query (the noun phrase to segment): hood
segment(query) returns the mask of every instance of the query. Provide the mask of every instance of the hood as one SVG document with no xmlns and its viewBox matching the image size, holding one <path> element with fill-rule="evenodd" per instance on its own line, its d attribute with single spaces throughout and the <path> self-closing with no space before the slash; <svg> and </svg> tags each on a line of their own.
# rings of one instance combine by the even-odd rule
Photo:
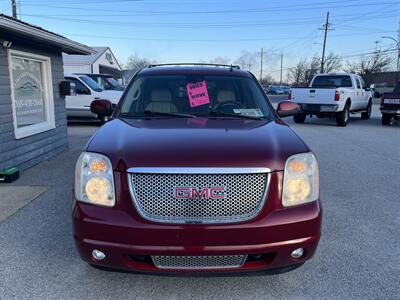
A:
<svg viewBox="0 0 400 300">
<path fill-rule="evenodd" d="M 103 98 L 111 101 L 112 103 L 117 104 L 119 101 L 123 93 L 123 91 L 111 90 L 105 90 L 101 92 L 100 91 L 99 96 Z"/>
<path fill-rule="evenodd" d="M 117 119 L 107 123 L 97 131 L 87 146 L 87 151 L 101 153 L 109 157 L 115 170 L 123 171 L 131 167 L 266 167 L 272 170 L 283 170 L 287 158 L 293 154 L 311 151 L 285 123 L 278 120 L 270 122 L 258 120 L 228 119 L 209 119 L 205 118 L 189 119 L 164 119 Z"/>
</svg>

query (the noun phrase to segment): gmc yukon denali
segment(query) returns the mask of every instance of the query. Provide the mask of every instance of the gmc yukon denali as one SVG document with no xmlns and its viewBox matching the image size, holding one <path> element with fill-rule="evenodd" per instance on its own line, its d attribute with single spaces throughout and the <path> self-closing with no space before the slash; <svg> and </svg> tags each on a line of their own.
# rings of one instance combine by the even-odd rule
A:
<svg viewBox="0 0 400 300">
<path fill-rule="evenodd" d="M 313 256 L 319 243 L 322 211 L 319 196 L 319 174 L 317 161 L 310 149 L 281 118 L 298 113 L 298 105 L 290 101 L 282 101 L 275 110 L 256 79 L 252 74 L 237 67 L 220 65 L 179 64 L 175 65 L 153 65 L 139 71 L 131 81 L 114 112 L 108 100 L 96 100 L 91 104 L 92 113 L 112 117 L 91 138 L 76 164 L 73 216 L 74 238 L 81 257 L 95 267 L 154 273 L 245 273 L 258 271 L 262 273 L 276 273 L 289 271 L 301 265 Z"/>
</svg>

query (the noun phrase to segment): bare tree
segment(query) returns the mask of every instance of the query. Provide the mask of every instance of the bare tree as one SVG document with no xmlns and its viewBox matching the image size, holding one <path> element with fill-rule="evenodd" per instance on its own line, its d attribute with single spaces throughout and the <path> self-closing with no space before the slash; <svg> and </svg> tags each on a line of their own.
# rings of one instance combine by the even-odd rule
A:
<svg viewBox="0 0 400 300">
<path fill-rule="evenodd" d="M 320 64 L 321 59 L 318 56 L 314 55 L 311 59 L 310 63 L 308 64 L 309 68 L 306 70 L 305 79 L 307 83 L 310 82 L 313 77 L 319 72 L 321 63 Z"/>
<path fill-rule="evenodd" d="M 268 75 L 264 75 L 262 79 L 260 81 L 261 84 L 264 85 L 274 84 L 275 82 L 272 76 L 267 74 Z"/>
<path fill-rule="evenodd" d="M 344 71 L 348 73 L 352 73 L 356 74 L 360 73 L 360 64 L 359 62 L 355 62 L 347 61 L 346 66 L 344 69 Z"/>
<path fill-rule="evenodd" d="M 374 73 L 378 73 L 386 71 L 389 67 L 391 63 L 391 60 L 389 56 L 377 49 L 372 56 L 365 56 L 361 57 L 359 61 L 354 63 L 348 63 L 346 71 L 360 74 L 368 87 L 371 83 L 372 79 Z"/>
<path fill-rule="evenodd" d="M 324 67 L 325 72 L 330 73 L 328 72 L 339 71 L 342 66 L 342 60 L 340 56 L 338 55 L 336 55 L 332 52 L 331 52 L 326 56 L 325 60 Z"/>
<path fill-rule="evenodd" d="M 149 59 L 141 57 L 137 54 L 136 53 L 128 57 L 126 64 L 124 64 L 124 68 L 127 69 L 135 71 L 135 72 L 143 68 L 148 66 L 155 62 L 151 62 Z"/>
<path fill-rule="evenodd" d="M 307 82 L 306 74 L 307 72 L 307 62 L 305 59 L 298 61 L 297 65 L 290 69 L 290 75 L 293 82 L 296 86 L 305 85 Z"/>
</svg>

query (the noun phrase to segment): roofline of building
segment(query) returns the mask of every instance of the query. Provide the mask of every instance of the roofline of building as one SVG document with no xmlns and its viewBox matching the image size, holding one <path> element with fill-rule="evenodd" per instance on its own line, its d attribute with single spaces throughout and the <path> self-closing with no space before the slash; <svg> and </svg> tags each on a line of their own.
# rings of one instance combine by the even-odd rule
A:
<svg viewBox="0 0 400 300">
<path fill-rule="evenodd" d="M 27 35 L 41 40 L 49 43 L 58 45 L 63 52 L 77 54 L 81 54 L 85 55 L 94 53 L 93 49 L 85 45 L 75 42 L 57 34 L 49 32 L 43 29 L 35 27 L 29 24 L 16 19 L 11 18 L 4 15 L 0 15 L 0 27 L 23 35 Z"/>
</svg>

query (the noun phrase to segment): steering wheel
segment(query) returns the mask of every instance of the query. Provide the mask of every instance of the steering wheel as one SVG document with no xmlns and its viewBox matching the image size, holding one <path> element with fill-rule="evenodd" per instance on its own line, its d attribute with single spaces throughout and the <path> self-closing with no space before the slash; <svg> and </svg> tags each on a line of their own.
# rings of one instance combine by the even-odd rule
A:
<svg viewBox="0 0 400 300">
<path fill-rule="evenodd" d="M 242 109 L 244 108 L 243 104 L 240 103 L 232 100 L 230 101 L 228 101 L 219 103 L 215 106 L 215 110 L 219 110 L 223 111 L 229 109 L 233 111 L 233 109 Z"/>
</svg>

